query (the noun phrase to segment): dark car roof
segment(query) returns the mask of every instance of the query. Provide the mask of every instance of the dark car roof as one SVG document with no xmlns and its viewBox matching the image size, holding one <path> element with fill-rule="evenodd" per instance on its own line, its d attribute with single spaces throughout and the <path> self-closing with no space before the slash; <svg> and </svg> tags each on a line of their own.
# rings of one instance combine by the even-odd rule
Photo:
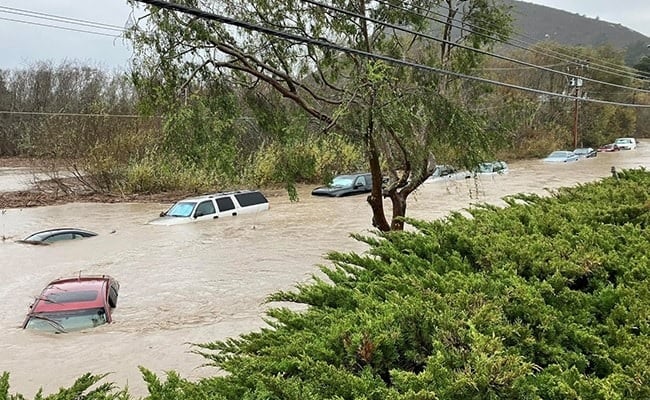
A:
<svg viewBox="0 0 650 400">
<path fill-rule="evenodd" d="M 44 240 L 47 238 L 56 234 L 67 233 L 75 233 L 84 236 L 88 237 L 97 235 L 97 233 L 83 229 L 77 228 L 55 228 L 36 232 L 25 238 L 23 241 L 32 242 L 36 242 Z"/>
<path fill-rule="evenodd" d="M 355 177 L 363 175 L 370 176 L 371 176 L 371 173 L 361 172 L 357 173 L 340 174 L 335 176 L 336 177 Z"/>
<path fill-rule="evenodd" d="M 338 179 L 350 180 L 352 184 L 357 178 L 362 176 L 366 178 L 365 192 L 370 190 L 372 183 L 372 174 L 367 172 L 363 172 L 359 173 L 353 173 L 336 175 L 328 185 L 315 188 L 311 193 L 312 195 L 338 197 L 343 195 L 364 193 L 361 191 L 352 190 L 351 186 L 340 187 L 338 186 L 332 186 L 332 182 Z"/>
</svg>

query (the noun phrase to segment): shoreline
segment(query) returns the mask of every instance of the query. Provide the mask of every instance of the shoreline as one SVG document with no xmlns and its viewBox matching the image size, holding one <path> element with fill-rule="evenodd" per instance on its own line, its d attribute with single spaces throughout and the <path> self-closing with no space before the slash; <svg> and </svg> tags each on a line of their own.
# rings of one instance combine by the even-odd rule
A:
<svg viewBox="0 0 650 400">
<path fill-rule="evenodd" d="M 133 194 L 99 193 L 93 192 L 84 187 L 73 177 L 56 179 L 31 180 L 34 187 L 21 190 L 4 190 L 0 187 L 0 209 L 16 209 L 66 204 L 77 202 L 108 203 L 123 203 L 127 202 L 138 203 L 162 203 L 173 202 L 187 195 L 184 191 L 175 191 L 147 194 Z M 39 164 L 39 160 L 22 157 L 0 157 L 0 169 L 17 170 L 22 170 L 34 175 L 43 169 Z"/>
<path fill-rule="evenodd" d="M 205 193 L 196 193 L 180 190 L 176 190 L 154 193 L 108 193 L 94 192 L 84 186 L 74 177 L 70 177 L 51 179 L 36 179 L 35 177 L 38 173 L 39 167 L 35 165 L 36 160 L 18 157 L 0 157 L 0 170 L 20 170 L 33 175 L 32 187 L 21 190 L 5 190 L 0 186 L 0 210 L 11 209 L 18 209 L 68 204 L 81 202 L 90 203 L 172 203 L 184 198 Z M 275 187 L 263 188 L 264 194 L 268 197 L 275 197 L 282 194 L 286 194 L 286 189 Z"/>
</svg>

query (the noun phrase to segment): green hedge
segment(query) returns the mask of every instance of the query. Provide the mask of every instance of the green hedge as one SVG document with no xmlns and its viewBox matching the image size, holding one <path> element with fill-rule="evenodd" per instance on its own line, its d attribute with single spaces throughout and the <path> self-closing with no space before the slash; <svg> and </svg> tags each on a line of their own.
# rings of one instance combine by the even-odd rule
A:
<svg viewBox="0 0 650 400">
<path fill-rule="evenodd" d="M 153 399 L 183 398 L 245 399 L 650 399 L 650 235 L 646 229 L 650 219 L 650 174 L 642 169 L 622 172 L 619 177 L 556 191 L 547 196 L 521 195 L 506 198 L 507 208 L 484 205 L 431 222 L 408 220 L 417 230 L 355 237 L 371 246 L 366 254 L 330 253 L 331 267 L 321 267 L 327 278 L 317 278 L 293 291 L 274 294 L 268 301 L 288 301 L 310 305 L 306 311 L 296 312 L 280 307 L 269 312 L 269 328 L 230 340 L 199 345 L 195 349 L 208 360 L 230 374 L 189 383 L 172 372 L 163 380 L 143 369 Z"/>
</svg>

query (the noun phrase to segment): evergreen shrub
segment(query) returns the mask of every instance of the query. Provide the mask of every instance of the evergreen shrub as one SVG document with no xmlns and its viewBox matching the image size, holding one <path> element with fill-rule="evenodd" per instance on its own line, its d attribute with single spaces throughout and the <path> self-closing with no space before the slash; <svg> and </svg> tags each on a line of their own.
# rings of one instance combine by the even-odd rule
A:
<svg viewBox="0 0 650 400">
<path fill-rule="evenodd" d="M 650 398 L 650 284 L 650 235 L 646 229 L 650 216 L 650 175 L 644 170 L 624 172 L 621 177 L 559 190 L 546 197 L 523 194 L 506 198 L 507 208 L 481 204 L 469 210 L 470 217 L 459 212 L 437 221 L 408 220 L 416 232 L 392 232 L 356 238 L 371 245 L 367 254 L 332 253 L 327 257 L 334 265 L 321 267 L 328 279 L 314 278 L 314 282 L 300 285 L 296 291 L 276 293 L 269 301 L 288 301 L 310 305 L 306 312 L 294 312 L 282 308 L 269 311 L 270 328 L 231 340 L 200 345 L 199 350 L 209 361 L 230 373 L 227 377 L 209 379 L 200 383 L 231 399 L 637 399 Z"/>
</svg>

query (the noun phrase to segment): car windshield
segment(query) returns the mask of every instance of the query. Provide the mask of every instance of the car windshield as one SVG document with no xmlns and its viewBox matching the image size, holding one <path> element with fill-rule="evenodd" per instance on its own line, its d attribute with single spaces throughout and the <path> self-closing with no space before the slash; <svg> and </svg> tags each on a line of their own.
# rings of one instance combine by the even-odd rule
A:
<svg viewBox="0 0 650 400">
<path fill-rule="evenodd" d="M 631 139 L 618 139 L 614 142 L 617 144 L 626 144 L 631 143 Z"/>
<path fill-rule="evenodd" d="M 166 216 L 179 217 L 187 217 L 191 216 L 193 210 L 197 202 L 187 202 L 179 202 L 173 205 L 165 214 Z"/>
<path fill-rule="evenodd" d="M 437 166 L 431 176 L 434 177 L 440 177 L 454 173 L 455 171 L 452 167 L 444 165 L 440 166 Z"/>
<path fill-rule="evenodd" d="M 354 178 L 350 176 L 338 176 L 334 178 L 333 179 L 329 186 L 336 187 L 347 187 L 352 186 Z"/>
<path fill-rule="evenodd" d="M 549 158 L 566 158 L 568 157 L 570 153 L 565 151 L 555 151 L 549 155 Z"/>
<path fill-rule="evenodd" d="M 35 233 L 29 236 L 24 239 L 26 241 L 41 241 L 45 239 L 50 233 L 48 232 L 38 232 L 40 233 Z"/>
<path fill-rule="evenodd" d="M 46 312 L 31 314 L 25 327 L 29 329 L 50 332 L 65 332 L 76 331 L 94 327 L 107 323 L 106 314 L 104 308 L 94 308 L 85 310 L 52 312 Z"/>
<path fill-rule="evenodd" d="M 574 153 L 579 154 L 585 154 L 590 152 L 593 150 L 590 148 L 579 148 L 574 150 Z"/>
</svg>

